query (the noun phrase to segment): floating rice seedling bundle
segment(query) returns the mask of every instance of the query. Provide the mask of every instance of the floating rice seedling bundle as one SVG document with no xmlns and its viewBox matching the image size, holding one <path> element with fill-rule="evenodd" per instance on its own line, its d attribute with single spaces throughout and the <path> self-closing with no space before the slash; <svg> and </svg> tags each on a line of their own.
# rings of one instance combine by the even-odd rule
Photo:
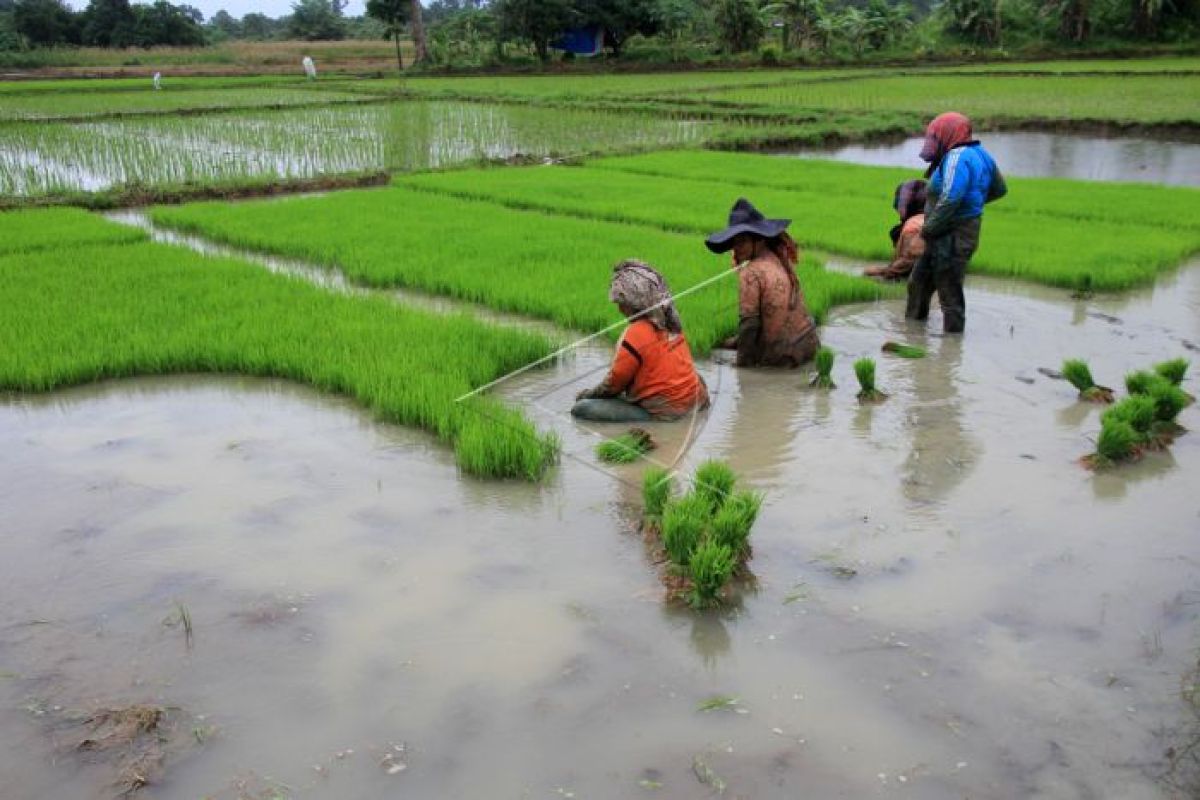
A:
<svg viewBox="0 0 1200 800">
<path fill-rule="evenodd" d="M 915 359 L 925 358 L 927 354 L 925 349 L 915 346 L 891 341 L 887 341 L 882 347 L 883 352 L 890 353 L 904 358 Z"/>
<path fill-rule="evenodd" d="M 597 455 L 600 460 L 609 463 L 631 463 L 639 459 L 646 453 L 654 449 L 656 445 L 648 432 L 642 429 L 635 428 L 617 437 L 604 441 L 597 445 L 596 450 Z"/>
<path fill-rule="evenodd" d="M 1104 466 L 1131 459 L 1136 455 L 1139 441 L 1139 435 L 1127 422 L 1117 419 L 1110 419 L 1107 423 L 1102 424 L 1101 431 L 1097 441 L 1097 450 L 1092 459 L 1092 466 L 1097 467 Z"/>
<path fill-rule="evenodd" d="M 1126 375 L 1126 386 L 1131 395 L 1145 395 L 1155 402 L 1156 418 L 1161 423 L 1173 423 L 1181 410 L 1191 402 L 1190 398 L 1181 388 L 1159 373 L 1143 370 Z"/>
<path fill-rule="evenodd" d="M 1157 411 L 1155 402 L 1150 397 L 1143 395 L 1132 395 L 1123 399 L 1101 414 L 1102 425 L 1118 421 L 1126 423 L 1139 436 L 1139 442 L 1147 442 L 1157 419 Z"/>
<path fill-rule="evenodd" d="M 1094 468 L 1105 467 L 1139 457 L 1144 449 L 1163 449 L 1186 430 L 1175 421 L 1181 410 L 1189 404 L 1191 398 L 1170 379 L 1177 376 L 1181 381 L 1188 364 L 1180 358 L 1156 366 L 1154 371 L 1140 370 L 1128 374 L 1125 379 L 1129 395 L 1101 415 L 1101 429 L 1096 446 L 1096 452 L 1083 459 L 1085 465 Z"/>
<path fill-rule="evenodd" d="M 304 282 L 283 278 L 232 259 L 208 258 L 182 248 L 149 243 L 45 249 L 0 258 L 0 342 L 0 389 L 37 392 L 103 379 L 136 375 L 211 372 L 289 378 L 325 391 L 353 397 L 384 421 L 421 427 L 453 447 L 463 472 L 481 476 L 537 479 L 557 454 L 557 439 L 539 433 L 523 415 L 483 396 L 459 404 L 455 398 L 551 351 L 553 344 L 540 335 L 481 323 L 466 316 L 450 317 L 409 310 L 385 299 L 331 294 Z"/>
<path fill-rule="evenodd" d="M 644 528 L 648 533 L 661 532 L 661 544 L 671 565 L 663 576 L 671 596 L 684 598 L 696 607 L 707 607 L 717 602 L 721 588 L 743 568 L 751 555 L 750 532 L 758 516 L 764 497 L 761 493 L 735 490 L 737 476 L 724 462 L 708 461 L 693 475 L 693 490 L 679 499 L 670 499 L 669 477 L 664 469 L 648 470 L 643 478 Z"/>
<path fill-rule="evenodd" d="M 1156 364 L 1154 368 L 1155 372 L 1168 380 L 1173 384 L 1177 386 L 1181 385 L 1186 375 L 1190 362 L 1186 359 L 1180 357 Z"/>
<path fill-rule="evenodd" d="M 869 358 L 861 358 L 854 363 L 854 370 L 860 386 L 860 390 L 857 395 L 859 400 L 865 402 L 878 402 L 886 399 L 887 395 L 877 389 L 875 381 L 876 366 L 874 360 Z"/>
<path fill-rule="evenodd" d="M 814 361 L 817 372 L 812 381 L 812 385 L 824 389 L 833 389 L 836 385 L 832 378 L 832 371 L 835 359 L 835 353 L 830 347 L 822 345 L 817 351 Z"/>
<path fill-rule="evenodd" d="M 644 525 L 657 528 L 660 524 L 663 512 L 673 493 L 674 488 L 670 472 L 666 469 L 659 467 L 653 466 L 644 471 L 642 483 L 642 491 L 644 508 L 643 513 Z"/>
<path fill-rule="evenodd" d="M 1081 400 L 1098 403 L 1112 403 L 1114 398 L 1111 388 L 1096 385 L 1086 362 L 1080 359 L 1068 359 L 1063 362 L 1061 372 L 1063 377 L 1077 389 Z"/>
</svg>

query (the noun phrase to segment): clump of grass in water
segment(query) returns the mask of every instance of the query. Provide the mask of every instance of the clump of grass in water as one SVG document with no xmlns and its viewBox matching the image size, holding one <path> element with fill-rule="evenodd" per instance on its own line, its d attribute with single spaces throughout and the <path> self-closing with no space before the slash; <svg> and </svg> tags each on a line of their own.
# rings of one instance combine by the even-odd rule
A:
<svg viewBox="0 0 1200 800">
<path fill-rule="evenodd" d="M 659 467 L 651 467 L 643 474 L 642 485 L 642 490 L 644 509 L 644 518 L 646 522 L 657 525 L 661 520 L 664 511 L 671 498 L 674 489 L 669 471 Z"/>
<path fill-rule="evenodd" d="M 835 359 L 835 352 L 827 346 L 821 346 L 816 353 L 814 361 L 817 373 L 812 382 L 815 387 L 826 389 L 832 389 L 836 387 L 831 374 Z"/>
<path fill-rule="evenodd" d="M 1068 359 L 1063 362 L 1061 371 L 1064 378 L 1076 388 L 1079 392 L 1080 399 L 1091 402 L 1110 403 L 1114 400 L 1112 390 L 1107 387 L 1097 385 L 1094 381 L 1089 367 L 1086 362 L 1080 359 Z"/>
<path fill-rule="evenodd" d="M 1154 370 L 1158 374 L 1170 381 L 1173 385 L 1180 386 L 1186 374 L 1189 364 L 1189 360 L 1182 358 L 1175 358 L 1155 365 Z"/>
<path fill-rule="evenodd" d="M 713 540 L 728 546 L 738 560 L 743 561 L 748 557 L 750 548 L 749 543 L 750 532 L 761 508 L 765 496 L 759 492 L 741 491 L 732 495 L 713 519 L 711 533 Z"/>
<path fill-rule="evenodd" d="M 877 402 L 886 399 L 887 395 L 878 390 L 875 383 L 875 363 L 873 359 L 867 358 L 861 358 L 854 363 L 854 370 L 860 386 L 858 397 L 860 401 L 869 402 Z"/>
<path fill-rule="evenodd" d="M 696 469 L 696 473 L 692 478 L 693 487 L 692 492 L 698 497 L 703 499 L 709 510 L 709 517 L 717 513 L 733 493 L 733 488 L 737 481 L 737 475 L 730 466 L 723 461 L 706 461 Z"/>
<path fill-rule="evenodd" d="M 691 555 L 689 565 L 692 588 L 688 596 L 689 603 L 696 608 L 710 607 L 718 603 L 720 590 L 732 576 L 737 562 L 733 551 L 726 545 L 709 538 L 702 542 Z"/>
<path fill-rule="evenodd" d="M 648 431 L 634 428 L 621 435 L 600 443 L 596 448 L 597 457 L 602 461 L 609 463 L 632 463 L 651 450 L 656 446 Z"/>
<path fill-rule="evenodd" d="M 1097 440 L 1097 449 L 1093 463 L 1098 466 L 1128 460 L 1134 456 L 1139 440 L 1139 436 L 1129 423 L 1119 419 L 1110 418 L 1106 423 L 1102 424 L 1101 432 Z"/>
<path fill-rule="evenodd" d="M 673 564 L 682 567 L 687 567 L 696 549 L 704 537 L 706 527 L 711 516 L 710 506 L 707 498 L 691 493 L 666 504 L 662 516 L 662 533 L 663 545 Z"/>
<path fill-rule="evenodd" d="M 1173 423 L 1179 412 L 1190 403 L 1190 398 L 1182 389 L 1160 374 L 1143 370 L 1126 375 L 1126 385 L 1131 395 L 1139 395 L 1148 397 L 1155 402 L 1157 420 L 1162 423 Z"/>
<path fill-rule="evenodd" d="M 927 354 L 925 349 L 919 347 L 891 341 L 887 341 L 882 347 L 882 351 L 894 354 L 904 358 L 917 359 L 924 358 Z"/>
</svg>

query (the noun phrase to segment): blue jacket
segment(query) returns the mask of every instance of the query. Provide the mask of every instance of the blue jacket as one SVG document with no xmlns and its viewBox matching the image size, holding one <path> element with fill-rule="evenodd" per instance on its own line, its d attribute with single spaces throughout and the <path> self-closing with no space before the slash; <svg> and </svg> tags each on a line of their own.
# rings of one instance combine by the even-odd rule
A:
<svg viewBox="0 0 1200 800">
<path fill-rule="evenodd" d="M 991 155 L 975 140 L 951 149 L 934 171 L 929 181 L 926 219 L 923 230 L 924 238 L 932 238 L 946 234 L 956 223 L 982 216 L 984 204 L 1003 197 L 1007 192 L 1006 184 Z"/>
</svg>

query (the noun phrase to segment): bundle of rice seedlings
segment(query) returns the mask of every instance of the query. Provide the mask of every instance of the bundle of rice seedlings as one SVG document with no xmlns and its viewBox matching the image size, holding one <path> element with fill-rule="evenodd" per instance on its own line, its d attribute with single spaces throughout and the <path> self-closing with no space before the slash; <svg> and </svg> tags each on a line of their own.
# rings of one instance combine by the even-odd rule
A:
<svg viewBox="0 0 1200 800">
<path fill-rule="evenodd" d="M 925 349 L 919 347 L 891 341 L 887 341 L 882 347 L 883 352 L 891 353 L 899 356 L 905 358 L 915 359 L 924 358 L 927 354 Z"/>
<path fill-rule="evenodd" d="M 648 432 L 642 429 L 633 428 L 617 437 L 603 441 L 596 446 L 596 454 L 600 460 L 609 463 L 631 463 L 657 446 Z"/>
<path fill-rule="evenodd" d="M 1107 387 L 1099 386 L 1095 383 L 1087 363 L 1081 359 L 1068 359 L 1063 362 L 1061 372 L 1063 377 L 1075 387 L 1079 392 L 1080 399 L 1091 402 L 1110 403 L 1114 400 L 1112 390 Z"/>
<path fill-rule="evenodd" d="M 719 601 L 719 593 L 721 589 L 732 576 L 736 565 L 735 556 L 729 547 L 712 539 L 707 539 L 696 548 L 691 557 L 689 568 L 692 587 L 688 597 L 690 604 L 697 608 L 702 608 L 714 605 Z"/>
<path fill-rule="evenodd" d="M 1125 380 L 1125 384 L 1128 392 L 1133 395 L 1149 395 L 1150 386 L 1154 383 L 1165 380 L 1161 375 L 1145 370 L 1139 370 L 1126 375 Z"/>
<path fill-rule="evenodd" d="M 854 363 L 854 369 L 860 385 L 860 390 L 857 396 L 861 401 L 870 402 L 876 402 L 885 399 L 886 395 L 877 389 L 875 383 L 875 363 L 873 359 L 867 358 L 861 358 Z"/>
<path fill-rule="evenodd" d="M 1101 416 L 1102 425 L 1119 421 L 1128 424 L 1139 435 L 1139 440 L 1144 441 L 1149 438 L 1156 419 L 1156 404 L 1152 398 L 1142 395 L 1130 395 L 1104 412 Z"/>
<path fill-rule="evenodd" d="M 735 473 L 727 463 L 716 460 L 710 460 L 700 465 L 693 476 L 693 491 L 695 495 L 705 501 L 709 509 L 710 517 L 719 511 L 733 492 L 737 479 Z"/>
<path fill-rule="evenodd" d="M 711 514 L 707 499 L 692 493 L 667 503 L 662 514 L 662 538 L 664 547 L 670 560 L 678 566 L 685 567 L 689 564 L 693 553 L 702 539 Z"/>
<path fill-rule="evenodd" d="M 651 467 L 643 473 L 642 486 L 642 492 L 644 507 L 643 515 L 646 521 L 657 523 L 662 517 L 664 509 L 670 500 L 674 489 L 669 471 L 660 467 Z"/>
<path fill-rule="evenodd" d="M 1155 402 L 1156 418 L 1160 423 L 1173 423 L 1179 412 L 1190 403 L 1190 398 L 1181 388 L 1159 373 L 1143 370 L 1131 373 L 1126 376 L 1126 385 L 1131 395 L 1146 396 Z"/>
<path fill-rule="evenodd" d="M 834 350 L 826 346 L 821 346 L 816 353 L 814 361 L 817 373 L 812 382 L 813 385 L 819 388 L 830 389 L 836 388 L 832 379 L 831 374 L 835 358 Z"/>
<path fill-rule="evenodd" d="M 1135 449 L 1138 443 L 1138 435 L 1127 422 L 1117 419 L 1111 419 L 1103 424 L 1097 442 L 1097 451 L 1094 463 L 1104 464 L 1122 461 L 1131 458 L 1135 453 Z"/>
<path fill-rule="evenodd" d="M 741 491 L 732 495 L 712 520 L 711 535 L 716 542 L 728 546 L 739 564 L 745 561 L 749 554 L 749 539 L 751 529 L 758 516 L 764 497 L 761 492 Z"/>
<path fill-rule="evenodd" d="M 1182 358 L 1175 358 L 1155 365 L 1154 369 L 1156 373 L 1167 379 L 1173 384 L 1177 386 L 1181 385 L 1189 366 L 1189 360 Z"/>
</svg>

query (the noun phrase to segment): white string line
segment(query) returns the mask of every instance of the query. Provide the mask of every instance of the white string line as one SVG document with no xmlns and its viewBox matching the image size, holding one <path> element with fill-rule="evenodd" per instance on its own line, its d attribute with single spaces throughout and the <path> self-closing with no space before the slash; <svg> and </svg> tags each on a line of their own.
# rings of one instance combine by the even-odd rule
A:
<svg viewBox="0 0 1200 800">
<path fill-rule="evenodd" d="M 679 293 L 671 296 L 629 318 L 618 321 L 600 330 L 562 347 L 545 356 L 500 377 L 456 398 L 456 403 L 469 399 L 507 380 L 557 358 L 567 351 L 574 349 L 617 328 L 628 324 L 660 308 L 673 303 L 675 299 L 684 297 L 732 274 L 736 274 L 748 262 L 742 262 L 727 272 L 722 272 Z"/>
</svg>

